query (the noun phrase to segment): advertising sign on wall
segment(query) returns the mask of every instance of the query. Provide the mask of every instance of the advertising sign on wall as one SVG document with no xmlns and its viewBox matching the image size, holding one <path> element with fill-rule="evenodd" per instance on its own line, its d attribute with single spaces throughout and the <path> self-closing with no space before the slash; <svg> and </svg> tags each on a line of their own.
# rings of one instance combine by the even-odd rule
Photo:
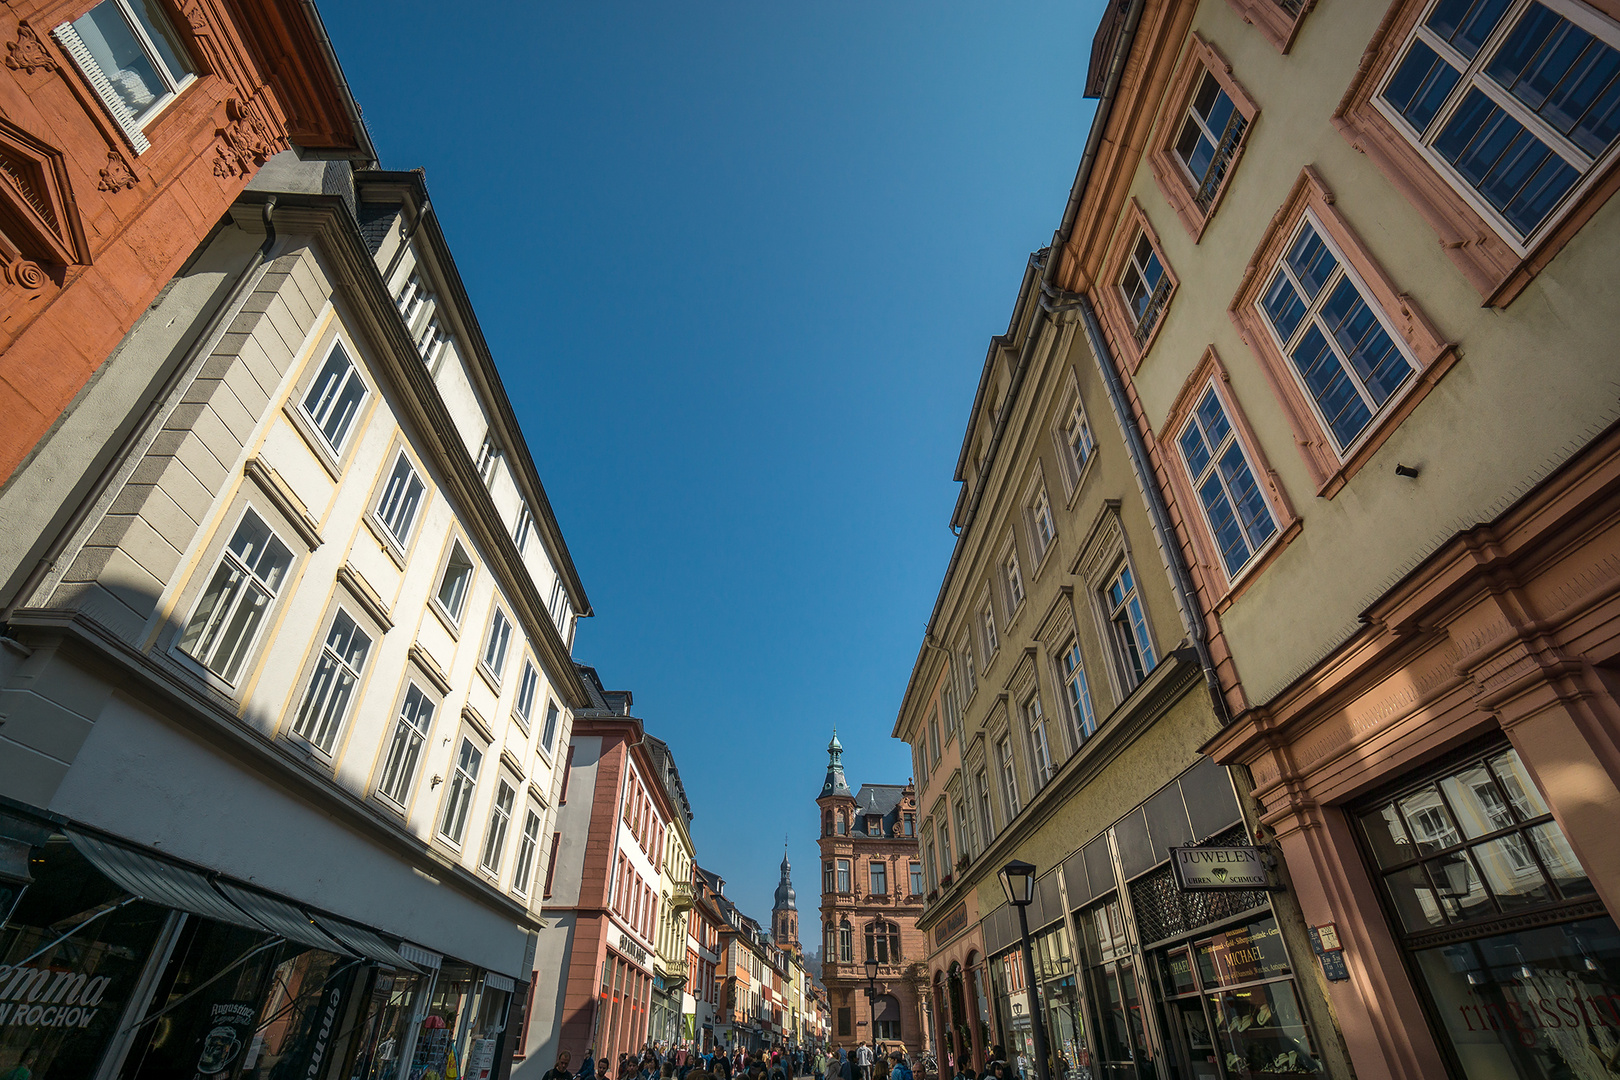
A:
<svg viewBox="0 0 1620 1080">
<path fill-rule="evenodd" d="M 1257 890 L 1272 887 L 1268 870 L 1273 858 L 1267 849 L 1251 846 L 1229 847 L 1173 847 L 1169 849 L 1178 885 L 1184 891 L 1232 889 Z"/>
</svg>

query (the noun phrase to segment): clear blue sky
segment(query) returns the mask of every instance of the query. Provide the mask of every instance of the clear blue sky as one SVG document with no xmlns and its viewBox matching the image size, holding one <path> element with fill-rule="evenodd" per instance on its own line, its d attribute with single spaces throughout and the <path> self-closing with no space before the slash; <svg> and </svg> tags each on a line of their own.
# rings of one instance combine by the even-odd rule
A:
<svg viewBox="0 0 1620 1080">
<path fill-rule="evenodd" d="M 766 923 L 785 834 L 789 834 L 807 948 L 816 948 L 815 805 L 833 725 L 844 743 L 850 781 L 903 782 L 912 769 L 905 747 L 888 737 L 950 552 L 954 464 L 990 336 L 1005 331 L 1025 261 L 1056 229 L 1094 111 L 1081 92 L 1101 2 L 617 3 L 468 4 L 447 20 L 445 5 L 406 0 L 387 6 L 326 0 L 322 12 L 386 168 L 420 167 L 594 607 L 574 650 L 614 688 L 630 688 L 650 731 L 671 744 L 694 807 L 699 862 L 721 874 L 742 909 Z"/>
</svg>

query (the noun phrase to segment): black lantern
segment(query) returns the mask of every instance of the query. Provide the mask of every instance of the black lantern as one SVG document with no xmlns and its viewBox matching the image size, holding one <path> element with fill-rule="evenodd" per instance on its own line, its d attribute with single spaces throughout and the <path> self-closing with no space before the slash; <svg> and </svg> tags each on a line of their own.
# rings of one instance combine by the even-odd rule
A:
<svg viewBox="0 0 1620 1080">
<path fill-rule="evenodd" d="M 1014 860 L 1003 867 L 998 875 L 1008 902 L 1017 911 L 1022 940 L 1026 983 L 1030 997 L 1032 1030 L 1038 1080 L 1051 1080 L 1047 1057 L 1048 1053 L 1042 1011 L 1039 1005 L 1039 989 L 1027 919 L 1027 907 L 1032 902 L 1037 868 L 1025 862 Z"/>
<path fill-rule="evenodd" d="M 1009 904 L 1021 908 L 1026 906 L 1032 902 L 1037 867 L 1025 862 L 1015 860 L 1003 866 L 998 876 Z"/>
</svg>

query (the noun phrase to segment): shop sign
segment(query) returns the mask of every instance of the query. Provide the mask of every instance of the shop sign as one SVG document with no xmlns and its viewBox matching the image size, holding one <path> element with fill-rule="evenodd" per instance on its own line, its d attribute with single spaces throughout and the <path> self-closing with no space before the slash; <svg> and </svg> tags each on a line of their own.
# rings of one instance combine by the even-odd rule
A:
<svg viewBox="0 0 1620 1080">
<path fill-rule="evenodd" d="M 106 976 L 90 976 L 67 969 L 21 965 L 0 965 L 0 1026 L 83 1029 L 89 1027 L 103 1007 L 111 1007 L 113 1003 L 104 1002 L 104 996 L 112 980 Z"/>
<path fill-rule="evenodd" d="M 645 949 L 634 941 L 622 930 L 619 935 L 619 951 L 628 958 L 640 965 L 647 966 L 649 955 Z"/>
<path fill-rule="evenodd" d="M 1277 923 L 1271 918 L 1231 929 L 1198 944 L 1200 971 L 1206 983 L 1213 986 L 1229 986 L 1291 973 L 1288 960 Z"/>
<path fill-rule="evenodd" d="M 965 899 L 949 911 L 936 926 L 934 932 L 936 948 L 942 947 L 945 943 L 965 929 L 967 925 L 967 912 Z"/>
<path fill-rule="evenodd" d="M 1169 849 L 1179 887 L 1184 891 L 1233 889 L 1254 890 L 1272 888 L 1268 868 L 1274 861 L 1269 849 L 1252 846 L 1229 847 L 1173 847 Z"/>
</svg>

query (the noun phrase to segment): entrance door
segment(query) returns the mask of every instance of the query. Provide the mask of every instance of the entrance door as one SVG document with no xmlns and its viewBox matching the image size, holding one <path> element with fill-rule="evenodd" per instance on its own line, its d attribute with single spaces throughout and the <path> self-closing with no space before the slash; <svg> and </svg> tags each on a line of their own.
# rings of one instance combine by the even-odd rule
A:
<svg viewBox="0 0 1620 1080">
<path fill-rule="evenodd" d="M 1123 913 L 1117 899 L 1111 899 L 1082 911 L 1077 917 L 1080 938 L 1085 952 L 1087 986 L 1096 1033 L 1092 1074 L 1100 1080 L 1145 1080 L 1156 1075 L 1143 1009 L 1144 995 L 1124 932 Z"/>
</svg>

